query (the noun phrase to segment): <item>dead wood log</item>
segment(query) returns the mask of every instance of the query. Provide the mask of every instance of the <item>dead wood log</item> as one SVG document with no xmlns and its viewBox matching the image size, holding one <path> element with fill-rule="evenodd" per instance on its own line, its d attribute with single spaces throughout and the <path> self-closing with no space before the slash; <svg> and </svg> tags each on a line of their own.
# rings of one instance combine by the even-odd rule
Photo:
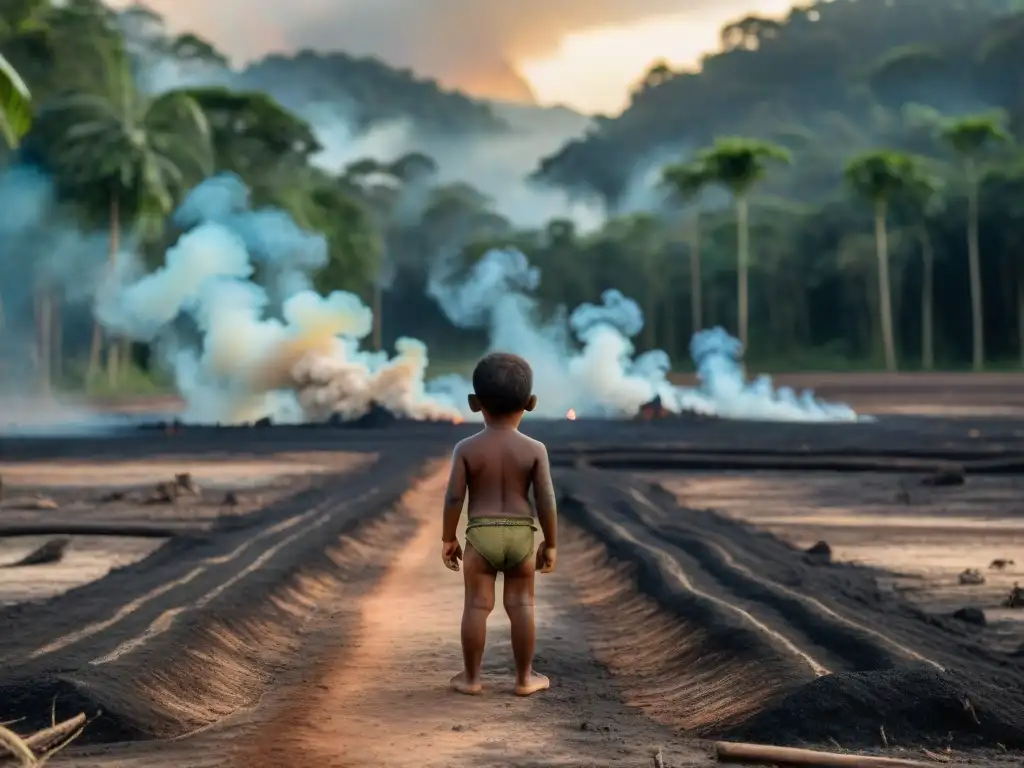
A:
<svg viewBox="0 0 1024 768">
<path fill-rule="evenodd" d="M 880 756 L 869 756 L 850 754 L 838 754 L 805 749 L 746 743 L 716 742 L 715 747 L 716 755 L 721 762 L 741 762 L 798 766 L 813 766 L 821 768 L 933 768 L 933 764 L 921 761 Z"/>
</svg>

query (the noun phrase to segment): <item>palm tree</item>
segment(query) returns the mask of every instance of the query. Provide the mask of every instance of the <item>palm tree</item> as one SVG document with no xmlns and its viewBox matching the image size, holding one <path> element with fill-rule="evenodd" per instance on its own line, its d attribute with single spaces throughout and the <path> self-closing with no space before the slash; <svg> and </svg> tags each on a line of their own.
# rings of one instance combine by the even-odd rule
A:
<svg viewBox="0 0 1024 768">
<path fill-rule="evenodd" d="M 875 239 L 878 271 L 879 310 L 886 369 L 894 372 L 897 368 L 892 318 L 887 221 L 888 208 L 895 195 L 905 189 L 913 168 L 913 161 L 904 154 L 884 150 L 865 153 L 856 157 L 848 163 L 845 173 L 846 181 L 857 194 L 873 204 L 875 215 Z"/>
<path fill-rule="evenodd" d="M 926 371 L 934 368 L 934 246 L 929 229 L 929 222 L 942 211 L 945 204 L 943 179 L 928 172 L 925 166 L 926 161 L 911 157 L 901 199 L 916 230 L 922 257 L 921 315 L 922 333 L 922 366 Z"/>
<path fill-rule="evenodd" d="M 789 164 L 791 155 L 783 148 L 770 142 L 741 138 L 722 138 L 699 155 L 699 162 L 707 169 L 712 180 L 728 188 L 735 200 L 737 222 L 738 292 L 738 332 L 740 341 L 745 349 L 748 343 L 749 315 L 748 276 L 750 254 L 749 241 L 749 194 L 755 184 L 766 176 L 770 162 Z"/>
<path fill-rule="evenodd" d="M 23 136 L 27 133 L 32 121 L 31 98 L 27 87 L 17 72 L 4 57 L 0 54 L 0 133 L 7 144 L 12 149 L 16 147 Z"/>
<path fill-rule="evenodd" d="M 983 295 L 981 279 L 979 235 L 979 196 L 981 177 L 979 163 L 981 152 L 994 142 L 1007 143 L 1012 139 L 1004 127 L 1005 119 L 1001 113 L 987 113 L 962 117 L 951 121 L 942 128 L 941 136 L 962 159 L 967 187 L 968 219 L 967 226 L 968 261 L 972 317 L 972 329 L 973 369 L 980 372 L 984 365 L 984 324 Z"/>
<path fill-rule="evenodd" d="M 179 195 L 214 169 L 209 124 L 195 100 L 181 91 L 152 96 L 137 89 L 128 57 L 120 51 L 99 50 L 98 81 L 86 83 L 82 89 L 56 101 L 44 114 L 57 126 L 53 154 L 60 178 L 75 189 L 103 189 L 109 214 L 109 270 L 116 269 L 125 203 L 129 205 L 140 233 L 153 234 L 172 210 Z M 98 368 L 103 334 L 97 321 L 94 328 L 88 375 L 91 381 Z M 116 381 L 118 365 L 116 345 L 111 347 L 108 361 L 110 378 Z"/>
<path fill-rule="evenodd" d="M 662 178 L 663 184 L 669 187 L 677 199 L 685 205 L 694 204 L 690 232 L 690 264 L 692 332 L 697 333 L 703 326 L 701 260 L 701 218 L 700 211 L 695 204 L 705 188 L 713 179 L 707 166 L 698 162 L 670 165 L 663 169 Z"/>
</svg>

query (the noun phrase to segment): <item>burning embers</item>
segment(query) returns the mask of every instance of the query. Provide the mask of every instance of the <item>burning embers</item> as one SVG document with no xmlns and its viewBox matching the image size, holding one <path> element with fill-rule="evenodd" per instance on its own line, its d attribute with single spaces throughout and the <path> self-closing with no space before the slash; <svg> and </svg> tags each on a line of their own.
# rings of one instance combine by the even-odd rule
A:
<svg viewBox="0 0 1024 768">
<path fill-rule="evenodd" d="M 462 423 L 461 419 L 455 421 L 445 420 L 415 420 L 396 416 L 391 410 L 374 403 L 367 412 L 358 418 L 347 420 L 336 414 L 325 421 L 318 422 L 288 423 L 278 423 L 268 416 L 253 422 L 234 424 L 201 424 L 191 425 L 191 429 L 261 429 L 272 428 L 323 429 L 366 428 L 375 429 L 386 428 L 402 424 L 440 424 L 449 425 Z M 179 420 L 142 424 L 141 428 L 147 430 L 160 430 L 169 435 L 176 435 L 190 428 Z"/>
<path fill-rule="evenodd" d="M 673 412 L 664 406 L 659 395 L 652 400 L 641 406 L 633 418 L 634 421 L 651 421 L 669 419 L 684 419 L 690 421 L 700 421 L 709 420 L 717 417 L 700 414 L 690 411 Z"/>
</svg>

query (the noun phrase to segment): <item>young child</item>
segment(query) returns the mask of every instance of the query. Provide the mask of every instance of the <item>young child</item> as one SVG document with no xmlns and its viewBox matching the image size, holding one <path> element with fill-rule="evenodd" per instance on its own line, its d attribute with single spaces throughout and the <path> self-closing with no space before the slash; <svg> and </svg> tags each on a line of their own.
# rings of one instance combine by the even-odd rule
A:
<svg viewBox="0 0 1024 768">
<path fill-rule="evenodd" d="M 517 431 L 525 412 L 534 410 L 537 398 L 532 394 L 532 370 L 527 362 L 516 355 L 496 353 L 483 357 L 473 372 L 474 394 L 468 398 L 471 409 L 484 415 L 485 429 L 456 445 L 444 506 L 442 558 L 449 570 L 458 571 L 460 558 L 464 566 L 465 598 L 461 635 L 465 670 L 451 679 L 451 687 L 469 696 L 481 693 L 481 666 L 485 647 L 487 619 L 494 606 L 496 573 L 504 573 L 503 603 L 510 622 L 516 669 L 515 694 L 525 696 L 549 688 L 548 678 L 532 670 L 535 637 L 534 614 L 534 570 L 549 573 L 555 569 L 557 537 L 556 503 L 546 446 Z M 468 488 L 469 497 L 465 555 L 455 535 Z M 532 488 L 543 539 L 534 559 L 534 528 L 529 493 Z"/>
</svg>

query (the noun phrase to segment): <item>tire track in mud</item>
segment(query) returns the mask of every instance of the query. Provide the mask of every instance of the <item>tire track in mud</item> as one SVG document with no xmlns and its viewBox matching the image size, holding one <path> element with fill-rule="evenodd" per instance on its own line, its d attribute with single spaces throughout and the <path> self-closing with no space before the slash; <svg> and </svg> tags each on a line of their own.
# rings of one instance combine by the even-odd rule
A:
<svg viewBox="0 0 1024 768">
<path fill-rule="evenodd" d="M 143 561 L 110 573 L 104 578 L 39 604 L 14 605 L 0 612 L 0 626 L 5 627 L 5 654 L 0 666 L 0 719 L 43 717 L 43 698 L 48 720 L 51 696 L 58 695 L 71 706 L 103 703 L 105 689 L 133 677 L 133 670 L 152 672 L 176 660 L 188 638 L 201 636 L 210 622 L 243 622 L 264 610 L 279 610 L 268 603 L 275 589 L 319 559 L 332 541 L 397 503 L 424 466 L 425 457 L 402 452 L 362 472 L 326 479 L 316 488 L 297 495 L 202 538 L 186 537 L 172 540 Z M 124 737 L 116 723 L 110 723 L 111 737 Z"/>
<path fill-rule="evenodd" d="M 738 562 L 730 550 L 729 542 L 713 532 L 687 523 L 681 512 L 672 518 L 635 486 L 628 486 L 628 494 L 641 506 L 654 514 L 646 516 L 634 506 L 626 508 L 628 514 L 649 529 L 658 530 L 665 540 L 677 546 L 696 560 L 705 571 L 740 598 L 755 601 L 773 609 L 787 625 L 803 633 L 811 645 L 824 644 L 829 653 L 839 656 L 843 662 L 843 668 L 855 671 L 894 666 L 902 660 L 925 664 L 940 672 L 946 671 L 942 665 L 880 631 L 840 614 L 813 597 L 790 588 L 764 575 L 755 574 L 750 568 Z"/>
<path fill-rule="evenodd" d="M 681 509 L 672 494 L 626 475 L 581 470 L 559 473 L 559 485 L 569 491 L 562 505 L 567 517 L 597 539 L 614 561 L 629 564 L 639 591 L 682 624 L 690 665 L 678 686 L 693 688 L 722 674 L 722 657 L 750 665 L 751 675 L 736 685 L 733 719 L 704 724 L 691 715 L 699 733 L 787 743 L 821 743 L 834 735 L 844 744 L 877 745 L 879 724 L 905 738 L 937 746 L 953 734 L 973 747 L 1024 746 L 1024 672 L 1012 660 L 981 648 L 969 634 L 876 589 L 875 571 L 850 565 L 815 566 L 804 561 L 802 554 L 774 537 L 710 512 Z"/>
</svg>

